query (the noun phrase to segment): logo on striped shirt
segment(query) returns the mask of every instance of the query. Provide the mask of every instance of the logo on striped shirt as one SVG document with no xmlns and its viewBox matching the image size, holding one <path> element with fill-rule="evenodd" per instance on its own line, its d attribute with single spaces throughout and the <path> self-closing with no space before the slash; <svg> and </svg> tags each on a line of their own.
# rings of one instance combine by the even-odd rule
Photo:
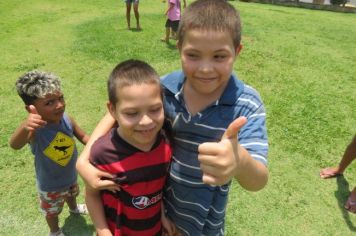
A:
<svg viewBox="0 0 356 236">
<path fill-rule="evenodd" d="M 147 207 L 156 203 L 160 201 L 162 197 L 162 193 L 159 193 L 159 194 L 150 198 L 146 196 L 141 196 L 132 198 L 132 203 L 134 206 L 136 208 L 141 210 L 147 208 Z"/>
</svg>

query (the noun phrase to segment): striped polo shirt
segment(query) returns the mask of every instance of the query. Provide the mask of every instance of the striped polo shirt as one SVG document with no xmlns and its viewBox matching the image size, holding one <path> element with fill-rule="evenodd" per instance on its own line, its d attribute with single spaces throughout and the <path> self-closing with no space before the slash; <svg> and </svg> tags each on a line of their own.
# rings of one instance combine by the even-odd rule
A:
<svg viewBox="0 0 356 236">
<path fill-rule="evenodd" d="M 167 209 L 167 213 L 184 235 L 196 236 L 201 235 L 224 235 L 224 221 L 230 183 L 222 186 L 212 186 L 202 183 L 202 173 L 198 159 L 198 145 L 205 142 L 218 142 L 230 123 L 240 116 L 245 116 L 248 122 L 243 126 L 238 135 L 239 142 L 250 154 L 255 159 L 266 165 L 268 148 L 267 136 L 265 120 L 266 120 L 265 108 L 257 91 L 241 82 L 234 73 L 232 74 L 227 86 L 220 99 L 215 102 L 200 112 L 193 116 L 187 111 L 183 97 L 183 85 L 185 77 L 181 70 L 162 77 L 162 83 L 165 88 L 165 111 L 172 124 L 174 135 L 174 144 L 172 161 L 165 196 L 165 202 Z"/>
<path fill-rule="evenodd" d="M 120 186 L 121 190 L 114 193 L 108 190 L 101 190 L 101 197 L 104 208 L 105 216 L 110 230 L 114 236 L 129 235 L 146 236 L 161 235 L 162 230 L 161 219 L 161 213 L 162 191 L 165 183 L 169 165 L 171 158 L 171 149 L 163 135 L 159 135 L 157 140 L 150 151 L 143 152 L 124 141 L 117 133 L 116 128 L 113 128 L 110 132 L 96 141 L 93 145 L 91 152 L 90 162 L 95 166 L 100 169 L 116 175 L 116 181 Z"/>
</svg>

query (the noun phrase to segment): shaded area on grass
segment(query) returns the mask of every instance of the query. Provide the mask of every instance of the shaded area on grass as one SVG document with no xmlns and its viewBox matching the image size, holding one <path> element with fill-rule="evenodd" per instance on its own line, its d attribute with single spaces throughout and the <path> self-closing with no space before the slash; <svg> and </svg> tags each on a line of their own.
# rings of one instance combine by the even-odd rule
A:
<svg viewBox="0 0 356 236">
<path fill-rule="evenodd" d="M 74 215 L 70 214 L 65 220 L 63 227 L 63 231 L 65 232 L 65 235 L 72 236 L 70 235 L 77 236 L 83 236 L 92 235 L 95 230 L 94 226 L 91 224 L 87 224 L 87 223 L 84 217 L 80 215 Z"/>
<path fill-rule="evenodd" d="M 354 214 L 353 213 L 349 213 L 344 207 L 346 201 L 350 193 L 349 184 L 348 182 L 343 175 L 336 177 L 337 186 L 338 188 L 336 192 L 335 190 L 335 196 L 338 201 L 338 204 L 345 222 L 349 228 L 352 232 L 356 232 L 356 227 L 353 223 L 350 218 L 350 214 Z"/>
</svg>

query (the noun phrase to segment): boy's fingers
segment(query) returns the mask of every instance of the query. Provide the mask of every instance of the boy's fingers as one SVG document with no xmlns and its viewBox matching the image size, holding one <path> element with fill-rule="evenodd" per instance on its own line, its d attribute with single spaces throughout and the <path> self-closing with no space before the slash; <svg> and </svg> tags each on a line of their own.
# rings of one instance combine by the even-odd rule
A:
<svg viewBox="0 0 356 236">
<path fill-rule="evenodd" d="M 220 184 L 215 176 L 204 173 L 203 174 L 202 179 L 203 183 L 210 185 L 220 185 L 221 183 Z"/>
<path fill-rule="evenodd" d="M 206 164 L 211 164 L 215 162 L 216 156 L 219 152 L 220 148 L 220 144 L 215 142 L 205 142 L 207 143 L 203 143 L 198 146 L 198 152 L 199 152 L 198 156 L 198 160 Z"/>
<path fill-rule="evenodd" d="M 30 125 L 34 127 L 31 128 L 35 129 L 38 128 L 47 124 L 48 123 L 44 120 L 41 119 L 43 118 L 39 114 L 35 106 L 33 105 L 29 105 L 27 109 L 30 115 L 29 116 L 29 120 L 32 124 Z"/>
<path fill-rule="evenodd" d="M 222 137 L 222 139 L 231 139 L 236 138 L 239 131 L 246 123 L 247 122 L 247 118 L 242 116 L 236 119 L 231 123 L 230 124 L 225 132 Z"/>
<path fill-rule="evenodd" d="M 33 105 L 29 105 L 28 110 L 29 108 L 29 113 L 34 114 L 38 114 L 36 107 Z"/>
<path fill-rule="evenodd" d="M 120 186 L 113 181 L 113 180 L 115 177 L 115 176 L 107 172 L 101 171 L 99 171 L 100 179 L 98 183 L 97 184 L 97 188 L 101 190 L 106 189 L 107 189 L 114 192 L 116 191 L 120 191 Z"/>
<path fill-rule="evenodd" d="M 99 174 L 101 177 L 102 178 L 107 179 L 111 179 L 115 178 L 115 175 L 113 175 L 107 172 L 99 170 Z"/>
<path fill-rule="evenodd" d="M 109 190 L 113 192 L 120 191 L 120 186 L 118 185 L 114 182 L 110 180 L 101 180 L 98 184 L 98 189 L 101 190 Z"/>
</svg>

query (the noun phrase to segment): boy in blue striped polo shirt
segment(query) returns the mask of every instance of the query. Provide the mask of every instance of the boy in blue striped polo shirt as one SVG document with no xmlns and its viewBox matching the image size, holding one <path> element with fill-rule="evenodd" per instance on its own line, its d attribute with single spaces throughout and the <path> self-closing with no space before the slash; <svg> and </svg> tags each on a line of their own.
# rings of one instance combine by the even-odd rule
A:
<svg viewBox="0 0 356 236">
<path fill-rule="evenodd" d="M 242 47 L 240 43 L 241 37 L 241 28 L 239 15 L 235 8 L 225 1 L 209 0 L 197 0 L 187 7 L 182 17 L 177 34 L 178 38 L 177 44 L 180 54 L 182 65 L 182 70 L 167 75 L 162 78 L 162 83 L 165 88 L 165 109 L 167 117 L 171 120 L 175 138 L 172 162 L 166 189 L 165 200 L 168 217 L 174 222 L 177 229 L 177 235 L 224 235 L 225 210 L 231 181 L 234 177 L 242 187 L 251 191 L 257 191 L 263 188 L 268 180 L 267 157 L 268 147 L 265 109 L 258 92 L 238 79 L 237 75 L 233 73 L 233 65 Z M 97 188 L 115 188 L 114 183 L 101 181 L 100 177 L 106 174 L 88 167 L 85 155 L 89 155 L 83 152 L 77 166 L 80 173 L 90 186 Z M 108 130 L 105 126 L 113 119 L 106 116 L 96 130 Z"/>
<path fill-rule="evenodd" d="M 268 171 L 266 167 L 268 146 L 265 122 L 266 116 L 264 106 L 257 91 L 238 80 L 237 75 L 233 73 L 233 65 L 242 47 L 240 43 L 241 37 L 241 26 L 238 12 L 228 3 L 224 1 L 208 0 L 199 0 L 194 2 L 185 10 L 177 33 L 179 50 L 182 64 L 182 71 L 174 72 L 161 78 L 166 91 L 165 109 L 167 116 L 172 118 L 173 129 L 175 133 L 175 141 L 170 173 L 165 198 L 168 216 L 176 225 L 181 235 L 224 235 L 224 222 L 227 199 L 231 179 L 235 178 L 241 186 L 248 190 L 256 191 L 264 187 L 268 178 Z"/>
</svg>

